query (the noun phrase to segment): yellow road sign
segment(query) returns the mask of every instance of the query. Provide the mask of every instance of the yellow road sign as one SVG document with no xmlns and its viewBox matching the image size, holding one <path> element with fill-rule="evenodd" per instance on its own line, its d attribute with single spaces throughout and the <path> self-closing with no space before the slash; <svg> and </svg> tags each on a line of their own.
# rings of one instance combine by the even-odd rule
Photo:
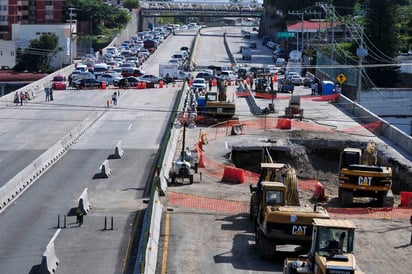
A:
<svg viewBox="0 0 412 274">
<path fill-rule="evenodd" d="M 342 73 L 341 73 L 336 77 L 338 78 L 336 78 L 339 83 L 341 84 L 345 82 L 346 80 L 346 76 Z"/>
</svg>

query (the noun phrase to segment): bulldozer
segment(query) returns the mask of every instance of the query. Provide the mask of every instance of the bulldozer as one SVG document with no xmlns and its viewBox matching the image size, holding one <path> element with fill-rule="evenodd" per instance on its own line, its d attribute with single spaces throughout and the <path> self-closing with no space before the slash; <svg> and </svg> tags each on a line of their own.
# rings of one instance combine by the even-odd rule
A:
<svg viewBox="0 0 412 274">
<path fill-rule="evenodd" d="M 340 155 L 339 175 L 339 188 L 338 195 L 343 207 L 351 207 L 353 204 L 353 197 L 365 197 L 376 198 L 379 206 L 387 206 L 392 207 L 394 202 L 391 190 L 392 182 L 392 171 L 391 167 L 382 166 L 378 164 L 377 150 L 375 142 L 369 141 L 363 155 L 362 150 L 358 148 L 345 148 Z"/>
<path fill-rule="evenodd" d="M 216 118 L 221 119 L 228 119 L 232 118 L 235 114 L 235 102 L 229 102 L 226 95 L 227 87 L 227 81 L 220 79 L 217 84 L 218 84 L 218 92 L 211 91 L 207 92 L 203 96 L 199 96 L 197 100 L 197 109 L 198 115 Z"/>
<path fill-rule="evenodd" d="M 284 262 L 283 271 L 284 274 L 295 274 L 299 273 L 312 274 L 346 273 L 351 274 L 364 274 L 357 265 L 354 253 L 354 239 L 356 226 L 349 220 L 319 219 L 315 218 L 312 223 L 313 227 L 311 250 L 305 255 L 295 258 L 286 258 Z"/>
<path fill-rule="evenodd" d="M 264 258 L 271 258 L 276 255 L 276 246 L 293 244 L 301 246 L 308 250 L 311 242 L 312 222 L 313 218 L 329 218 L 327 211 L 321 207 L 310 208 L 306 206 L 302 208 L 299 204 L 299 198 L 297 188 L 296 170 L 285 164 L 273 163 L 262 163 L 260 177 L 256 187 L 250 185 L 251 196 L 250 209 L 250 219 L 253 224 L 255 235 L 255 242 Z"/>
</svg>

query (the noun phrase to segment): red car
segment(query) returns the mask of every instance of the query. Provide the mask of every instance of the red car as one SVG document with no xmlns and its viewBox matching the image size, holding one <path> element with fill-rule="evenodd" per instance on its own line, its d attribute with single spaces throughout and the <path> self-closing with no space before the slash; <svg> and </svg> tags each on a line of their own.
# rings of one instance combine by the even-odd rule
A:
<svg viewBox="0 0 412 274">
<path fill-rule="evenodd" d="M 63 75 L 57 75 L 53 77 L 52 82 L 52 89 L 57 90 L 66 90 L 67 86 L 66 81 L 66 77 Z"/>
</svg>

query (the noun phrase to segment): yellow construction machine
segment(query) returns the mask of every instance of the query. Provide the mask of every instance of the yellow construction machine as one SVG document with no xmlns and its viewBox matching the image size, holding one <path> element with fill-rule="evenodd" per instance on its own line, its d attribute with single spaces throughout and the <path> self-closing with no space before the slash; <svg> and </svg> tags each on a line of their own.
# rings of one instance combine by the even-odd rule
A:
<svg viewBox="0 0 412 274">
<path fill-rule="evenodd" d="M 227 100 L 226 89 L 227 91 L 227 81 L 223 80 L 218 80 L 218 92 L 212 91 L 207 92 L 203 95 L 199 96 L 197 100 L 197 109 L 198 115 L 216 118 L 223 119 L 228 119 L 232 118 L 235 114 L 235 103 Z"/>
<path fill-rule="evenodd" d="M 313 223 L 312 244 L 308 254 L 297 258 L 289 258 L 285 259 L 283 270 L 283 274 L 295 274 L 299 273 L 312 274 L 329 274 L 333 273 L 346 274 L 363 274 L 357 265 L 354 253 L 354 239 L 356 226 L 349 220 L 318 219 L 314 218 Z"/>
<path fill-rule="evenodd" d="M 329 218 L 327 211 L 320 207 L 303 207 L 299 206 L 299 198 L 297 188 L 297 180 L 295 170 L 287 165 L 276 163 L 262 163 L 260 177 L 257 186 L 250 186 L 251 193 L 250 212 L 250 218 L 254 227 L 255 237 L 255 241 L 260 250 L 263 257 L 268 258 L 275 256 L 277 245 L 299 245 L 308 250 L 311 242 L 312 224 L 313 218 Z"/>
<path fill-rule="evenodd" d="M 340 158 L 339 175 L 339 196 L 342 206 L 349 207 L 353 205 L 353 197 L 368 197 L 377 199 L 379 206 L 393 206 L 393 196 L 391 192 L 392 180 L 392 169 L 389 167 L 379 165 L 378 161 L 376 144 L 370 140 L 363 156 L 362 150 L 358 148 L 345 148 L 342 152 Z"/>
</svg>

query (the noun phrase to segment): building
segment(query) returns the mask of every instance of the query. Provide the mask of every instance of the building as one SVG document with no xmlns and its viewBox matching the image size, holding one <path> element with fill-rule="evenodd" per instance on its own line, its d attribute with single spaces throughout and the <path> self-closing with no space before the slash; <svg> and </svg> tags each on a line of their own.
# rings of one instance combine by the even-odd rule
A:
<svg viewBox="0 0 412 274">
<path fill-rule="evenodd" d="M 12 32 L 12 24 L 58 24 L 66 22 L 65 15 L 66 13 L 63 7 L 64 0 L 53 0 L 49 1 L 41 0 L 0 0 L 0 39 L 7 40 L 12 40 L 11 34 Z"/>
</svg>

